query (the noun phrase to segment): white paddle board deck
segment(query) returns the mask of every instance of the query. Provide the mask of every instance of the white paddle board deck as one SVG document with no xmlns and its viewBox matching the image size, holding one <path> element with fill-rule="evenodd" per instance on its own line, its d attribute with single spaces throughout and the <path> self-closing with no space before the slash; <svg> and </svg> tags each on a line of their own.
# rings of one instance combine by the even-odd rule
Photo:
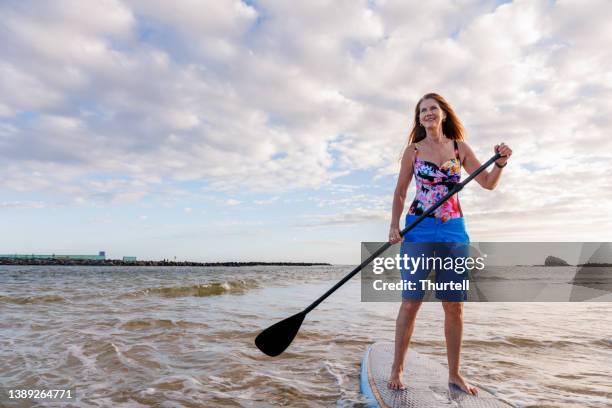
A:
<svg viewBox="0 0 612 408">
<path fill-rule="evenodd" d="M 471 384 L 479 388 L 479 396 L 469 395 L 455 386 L 448 386 L 448 370 L 439 363 L 422 354 L 410 349 L 406 356 L 403 382 L 406 386 L 406 390 L 392 390 L 387 387 L 389 376 L 394 354 L 394 343 L 375 343 L 368 348 L 362 361 L 360 381 L 362 394 L 371 401 L 371 407 L 392 408 L 425 408 L 444 407 L 467 408 L 508 408 L 514 406 L 502 400 L 476 384 Z"/>
</svg>

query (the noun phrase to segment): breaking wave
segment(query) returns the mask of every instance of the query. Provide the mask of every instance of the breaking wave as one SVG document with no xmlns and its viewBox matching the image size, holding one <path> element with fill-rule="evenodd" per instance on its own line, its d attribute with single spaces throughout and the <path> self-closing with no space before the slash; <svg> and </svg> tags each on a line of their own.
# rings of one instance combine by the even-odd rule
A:
<svg viewBox="0 0 612 408">
<path fill-rule="evenodd" d="M 24 305 L 29 304 L 59 303 L 62 303 L 66 301 L 64 297 L 56 295 L 31 296 L 23 297 L 4 296 L 0 295 L 0 303 L 5 303 L 20 304 Z"/>
<path fill-rule="evenodd" d="M 167 298 L 186 297 L 190 296 L 197 297 L 203 297 L 227 294 L 236 294 L 243 293 L 250 289 L 259 287 L 256 280 L 249 279 L 245 280 L 236 280 L 220 282 L 209 282 L 211 283 L 183 286 L 161 287 L 149 288 L 130 294 L 133 296 L 158 296 Z"/>
</svg>

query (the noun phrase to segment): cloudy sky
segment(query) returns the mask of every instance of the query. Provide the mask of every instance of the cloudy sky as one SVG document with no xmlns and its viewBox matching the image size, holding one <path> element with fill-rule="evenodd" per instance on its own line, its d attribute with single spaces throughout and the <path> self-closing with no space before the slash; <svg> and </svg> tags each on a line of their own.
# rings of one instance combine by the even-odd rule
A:
<svg viewBox="0 0 612 408">
<path fill-rule="evenodd" d="M 472 241 L 612 241 L 612 27 L 607 21 L 612 5 L 609 1 L 339 1 L 65 0 L 42 2 L 12 0 L 0 2 L 0 216 L 0 253 L 95 253 L 104 249 L 112 259 L 131 254 L 141 259 L 312 261 L 359 264 L 360 242 L 386 240 L 393 191 L 415 104 L 425 92 L 436 91 L 449 99 L 469 132 L 468 141 L 482 162 L 492 156 L 494 143 L 507 142 L 515 152 L 496 191 L 487 191 L 472 183 L 460 195 Z"/>
</svg>

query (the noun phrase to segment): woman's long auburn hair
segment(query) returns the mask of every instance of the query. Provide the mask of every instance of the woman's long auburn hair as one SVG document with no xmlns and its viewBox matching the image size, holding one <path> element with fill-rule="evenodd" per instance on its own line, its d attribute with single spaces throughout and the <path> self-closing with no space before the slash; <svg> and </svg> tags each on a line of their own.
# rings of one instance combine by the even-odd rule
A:
<svg viewBox="0 0 612 408">
<path fill-rule="evenodd" d="M 438 103 L 440 107 L 446 114 L 446 119 L 442 124 L 442 130 L 444 135 L 450 139 L 462 141 L 465 140 L 465 130 L 461 122 L 451 106 L 443 97 L 435 93 L 428 93 L 421 97 L 415 108 L 414 121 L 408 139 L 408 144 L 416 143 L 426 138 L 426 130 L 421 124 L 419 118 L 420 105 L 423 100 L 428 99 L 434 99 Z"/>
</svg>

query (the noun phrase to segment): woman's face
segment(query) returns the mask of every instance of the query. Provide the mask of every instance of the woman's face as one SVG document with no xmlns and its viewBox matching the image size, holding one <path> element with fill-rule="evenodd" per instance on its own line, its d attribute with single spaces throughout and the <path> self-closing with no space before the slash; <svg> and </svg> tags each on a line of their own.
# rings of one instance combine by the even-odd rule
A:
<svg viewBox="0 0 612 408">
<path fill-rule="evenodd" d="M 419 120 L 422 125 L 426 128 L 437 128 L 441 126 L 443 121 L 446 116 L 435 99 L 425 99 L 420 103 L 419 110 Z"/>
</svg>

